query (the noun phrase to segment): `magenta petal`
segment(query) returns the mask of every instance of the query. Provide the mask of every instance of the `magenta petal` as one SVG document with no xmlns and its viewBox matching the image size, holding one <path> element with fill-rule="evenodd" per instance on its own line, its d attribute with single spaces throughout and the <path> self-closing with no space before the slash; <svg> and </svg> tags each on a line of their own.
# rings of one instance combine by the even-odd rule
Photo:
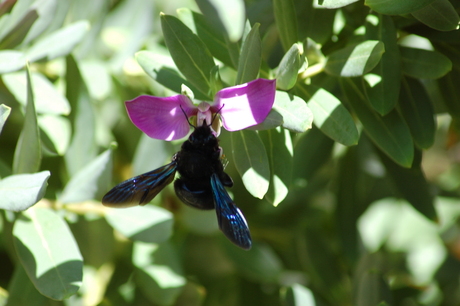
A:
<svg viewBox="0 0 460 306">
<path fill-rule="evenodd" d="M 130 101 L 125 102 L 126 109 L 131 120 L 138 128 L 152 138 L 163 140 L 173 140 L 182 138 L 188 134 L 190 128 L 187 120 L 180 107 L 180 104 L 189 117 L 196 114 L 196 107 L 194 107 L 189 98 L 183 95 L 178 95 L 164 98 L 145 95 L 142 95 Z"/>
<path fill-rule="evenodd" d="M 263 122 L 272 108 L 274 102 L 276 89 L 276 80 L 258 79 L 248 83 L 223 89 L 216 94 L 215 101 L 211 111 L 216 112 L 219 108 L 223 106 L 220 112 L 224 127 L 230 131 L 237 131 Z"/>
</svg>

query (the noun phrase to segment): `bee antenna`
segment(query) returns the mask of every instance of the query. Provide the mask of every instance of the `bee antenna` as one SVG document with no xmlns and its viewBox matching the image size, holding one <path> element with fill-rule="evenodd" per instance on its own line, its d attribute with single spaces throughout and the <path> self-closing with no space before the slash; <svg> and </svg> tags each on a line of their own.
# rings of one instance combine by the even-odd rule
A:
<svg viewBox="0 0 460 306">
<path fill-rule="evenodd" d="M 181 104 L 180 107 L 183 113 L 186 118 L 188 123 L 191 127 L 196 128 L 193 124 L 191 124 L 187 115 L 185 111 L 182 106 Z"/>
<path fill-rule="evenodd" d="M 217 111 L 214 115 L 212 119 L 210 124 L 208 125 L 211 126 L 217 116 L 225 105 L 224 103 Z"/>
</svg>

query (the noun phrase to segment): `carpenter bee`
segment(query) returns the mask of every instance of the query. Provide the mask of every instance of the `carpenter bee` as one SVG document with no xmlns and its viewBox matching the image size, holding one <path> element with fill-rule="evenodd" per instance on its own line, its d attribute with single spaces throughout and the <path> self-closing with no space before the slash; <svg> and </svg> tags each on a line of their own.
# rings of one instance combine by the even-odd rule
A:
<svg viewBox="0 0 460 306">
<path fill-rule="evenodd" d="M 174 189 L 179 199 L 187 205 L 200 209 L 215 209 L 217 217 L 219 228 L 231 242 L 248 251 L 252 244 L 249 228 L 243 214 L 230 197 L 224 187 L 233 187 L 233 182 L 230 176 L 224 172 L 224 167 L 222 163 L 222 150 L 218 144 L 218 140 L 211 130 L 212 121 L 208 126 L 205 120 L 201 126 L 194 126 L 189 123 L 194 129 L 187 140 L 181 145 L 181 150 L 173 155 L 171 163 L 154 170 L 129 179 L 115 186 L 102 199 L 103 205 L 116 208 L 147 204 L 166 186 L 172 182 L 177 171 L 180 177 L 174 181 Z"/>
</svg>

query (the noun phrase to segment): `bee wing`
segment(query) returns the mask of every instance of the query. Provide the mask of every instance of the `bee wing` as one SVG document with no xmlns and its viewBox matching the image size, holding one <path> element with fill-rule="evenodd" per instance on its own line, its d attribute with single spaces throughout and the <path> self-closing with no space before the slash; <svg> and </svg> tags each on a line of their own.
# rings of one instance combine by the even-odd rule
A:
<svg viewBox="0 0 460 306">
<path fill-rule="evenodd" d="M 219 227 L 228 239 L 235 244 L 243 249 L 248 250 L 251 248 L 252 242 L 250 232 L 246 221 L 243 215 L 228 194 L 217 174 L 213 173 L 211 177 L 211 182 L 213 197 L 215 202 L 215 206 Z"/>
<path fill-rule="evenodd" d="M 113 187 L 102 199 L 102 204 L 106 206 L 119 208 L 124 207 L 129 207 L 137 205 L 144 205 L 148 203 L 167 185 L 173 181 L 177 165 L 175 161 L 171 163 L 154 170 L 129 179 Z"/>
</svg>

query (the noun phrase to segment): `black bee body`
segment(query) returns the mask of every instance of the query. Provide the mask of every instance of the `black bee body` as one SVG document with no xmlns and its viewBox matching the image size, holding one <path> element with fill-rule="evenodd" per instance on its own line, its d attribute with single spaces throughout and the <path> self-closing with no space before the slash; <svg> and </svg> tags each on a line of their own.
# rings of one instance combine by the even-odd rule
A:
<svg viewBox="0 0 460 306">
<path fill-rule="evenodd" d="M 195 128 L 188 140 L 183 143 L 180 151 L 173 156 L 171 163 L 152 171 L 148 172 L 127 180 L 117 185 L 103 197 L 102 202 L 105 206 L 114 207 L 128 207 L 136 205 L 144 205 L 151 201 L 165 186 L 172 182 L 177 170 L 179 177 L 174 183 L 175 192 L 180 200 L 190 206 L 200 209 L 215 209 L 217 214 L 219 227 L 229 240 L 244 249 L 250 249 L 252 243 L 248 226 L 241 212 L 233 202 L 224 187 L 233 187 L 233 180 L 224 170 L 221 157 L 222 153 L 218 143 L 218 139 L 213 135 L 210 125 L 204 124 Z"/>
</svg>

